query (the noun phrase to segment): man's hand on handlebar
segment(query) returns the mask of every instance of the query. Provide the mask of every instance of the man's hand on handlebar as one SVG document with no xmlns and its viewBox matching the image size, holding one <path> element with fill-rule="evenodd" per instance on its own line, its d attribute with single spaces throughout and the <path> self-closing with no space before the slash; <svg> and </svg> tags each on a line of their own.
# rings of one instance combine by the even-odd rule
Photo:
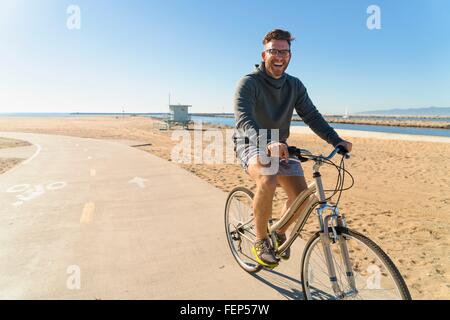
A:
<svg viewBox="0 0 450 320">
<path fill-rule="evenodd" d="M 285 143 L 275 142 L 276 143 L 272 143 L 267 146 L 267 151 L 268 155 L 274 157 L 279 157 L 281 161 L 282 160 L 283 160 L 287 163 L 289 159 L 289 156 L 288 147 Z"/>
<path fill-rule="evenodd" d="M 342 147 L 349 153 L 351 152 L 352 148 L 352 143 L 348 141 L 344 141 L 346 140 L 343 141 L 336 145 L 336 147 L 342 146 L 340 147 Z"/>
</svg>

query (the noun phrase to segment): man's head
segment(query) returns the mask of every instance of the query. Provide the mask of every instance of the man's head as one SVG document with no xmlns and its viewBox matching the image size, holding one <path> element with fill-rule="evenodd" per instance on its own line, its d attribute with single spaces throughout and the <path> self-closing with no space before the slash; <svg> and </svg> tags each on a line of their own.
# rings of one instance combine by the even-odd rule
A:
<svg viewBox="0 0 450 320">
<path fill-rule="evenodd" d="M 262 53 L 262 58 L 265 63 L 266 70 L 269 75 L 274 78 L 277 79 L 281 77 L 287 68 L 290 61 L 291 56 L 290 47 L 291 43 L 294 39 L 288 31 L 280 30 L 281 29 L 276 29 L 268 33 L 267 33 L 263 40 L 264 50 Z"/>
</svg>

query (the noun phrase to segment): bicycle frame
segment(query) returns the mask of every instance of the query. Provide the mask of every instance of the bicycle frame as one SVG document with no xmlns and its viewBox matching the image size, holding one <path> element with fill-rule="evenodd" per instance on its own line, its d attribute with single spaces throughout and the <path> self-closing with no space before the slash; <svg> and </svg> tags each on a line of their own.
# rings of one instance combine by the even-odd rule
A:
<svg viewBox="0 0 450 320">
<path fill-rule="evenodd" d="M 339 297 L 344 297 L 345 295 L 340 288 L 337 281 L 336 272 L 329 241 L 338 242 L 344 259 L 347 280 L 350 287 L 354 291 L 350 294 L 357 294 L 355 281 L 347 246 L 345 238 L 338 235 L 336 231 L 336 227 L 346 227 L 345 217 L 340 216 L 338 208 L 336 206 L 329 204 L 326 198 L 319 168 L 323 163 L 317 160 L 313 168 L 313 180 L 303 192 L 299 194 L 292 204 L 277 222 L 269 226 L 269 234 L 273 236 L 274 232 L 286 225 L 302 205 L 304 206 L 292 231 L 285 242 L 278 248 L 277 253 L 281 254 L 289 248 L 300 234 L 305 224 L 315 207 L 319 206 L 316 211 L 320 227 L 320 236 L 326 260 L 329 277 L 334 293 Z M 330 210 L 332 213 L 324 217 L 324 211 Z M 331 226 L 332 236 L 328 231 Z"/>
</svg>

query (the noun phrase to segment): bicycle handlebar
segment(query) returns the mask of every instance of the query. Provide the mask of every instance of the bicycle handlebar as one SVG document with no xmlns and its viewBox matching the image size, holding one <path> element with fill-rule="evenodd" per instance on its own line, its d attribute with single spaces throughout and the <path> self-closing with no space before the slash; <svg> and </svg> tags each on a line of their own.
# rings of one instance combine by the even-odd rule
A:
<svg viewBox="0 0 450 320">
<path fill-rule="evenodd" d="M 311 159 L 316 160 L 329 160 L 334 157 L 337 153 L 342 155 L 346 158 L 344 159 L 348 159 L 350 158 L 350 154 L 344 147 L 339 145 L 326 157 L 322 155 L 318 156 L 314 155 L 309 151 L 304 149 L 300 149 L 294 146 L 289 146 L 288 149 L 290 155 L 294 155 L 298 157 L 301 162 L 305 162 Z"/>
<path fill-rule="evenodd" d="M 350 158 L 350 154 L 347 149 L 345 149 L 342 145 L 338 145 L 333 151 L 328 158 L 329 159 L 330 159 L 337 153 L 344 156 L 347 160 L 348 159 Z"/>
</svg>

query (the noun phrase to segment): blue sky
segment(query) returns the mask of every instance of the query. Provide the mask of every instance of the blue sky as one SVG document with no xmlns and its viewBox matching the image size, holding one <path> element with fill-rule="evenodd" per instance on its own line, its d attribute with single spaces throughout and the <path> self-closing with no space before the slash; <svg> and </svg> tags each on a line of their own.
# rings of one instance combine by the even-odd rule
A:
<svg viewBox="0 0 450 320">
<path fill-rule="evenodd" d="M 293 56 L 287 72 L 301 79 L 318 109 L 324 113 L 343 113 L 347 106 L 350 112 L 399 107 L 450 106 L 450 0 L 355 0 L 277 1 L 231 0 L 224 1 L 190 0 L 147 1 L 89 0 L 0 0 L 0 112 L 121 112 L 124 106 L 126 112 L 166 112 L 170 91 L 173 103 L 192 104 L 191 112 L 232 112 L 232 102 L 235 86 L 240 77 L 252 71 L 254 63 L 260 63 L 261 41 L 265 33 L 275 28 L 288 29 L 296 38 L 292 46 Z M 377 4 L 381 10 L 381 30 L 369 30 L 366 25 L 368 5 Z M 81 30 L 69 30 L 66 26 L 68 5 L 78 5 L 81 11 Z"/>
</svg>

